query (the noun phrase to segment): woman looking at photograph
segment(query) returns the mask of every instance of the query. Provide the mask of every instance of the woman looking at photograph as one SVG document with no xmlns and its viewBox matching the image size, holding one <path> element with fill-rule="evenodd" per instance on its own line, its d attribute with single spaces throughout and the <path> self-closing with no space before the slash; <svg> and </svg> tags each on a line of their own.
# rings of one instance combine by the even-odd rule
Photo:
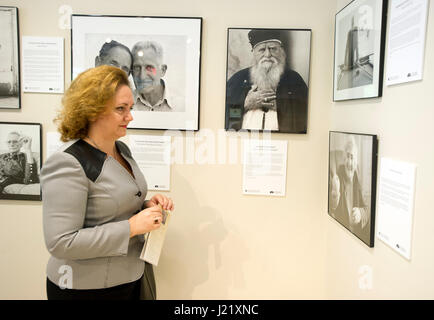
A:
<svg viewBox="0 0 434 320">
<path fill-rule="evenodd" d="M 43 198 L 43 223 L 46 246 L 51 254 L 47 268 L 47 299 L 115 299 L 138 300 L 142 295 L 156 299 L 155 284 L 152 266 L 139 259 L 143 243 L 143 235 L 160 227 L 162 218 L 162 210 L 174 210 L 173 201 L 160 193 L 145 201 L 147 184 L 127 145 L 117 139 L 126 135 L 127 125 L 132 119 L 131 110 L 134 103 L 127 74 L 119 68 L 103 65 L 86 71 L 77 76 L 63 97 L 63 107 L 57 119 L 62 141 L 68 142 L 46 161 L 41 172 L 41 182 Z M 141 293 L 141 283 L 143 278 L 147 292 Z"/>
</svg>

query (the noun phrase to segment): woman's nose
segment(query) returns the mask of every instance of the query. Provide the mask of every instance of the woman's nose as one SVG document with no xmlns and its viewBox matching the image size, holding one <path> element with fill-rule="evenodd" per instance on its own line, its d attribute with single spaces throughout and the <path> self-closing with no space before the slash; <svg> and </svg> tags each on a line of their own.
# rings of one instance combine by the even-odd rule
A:
<svg viewBox="0 0 434 320">
<path fill-rule="evenodd" d="M 132 121 L 133 119 L 133 117 L 131 113 L 131 111 L 130 109 L 126 115 L 126 118 L 124 118 L 128 121 Z"/>
</svg>

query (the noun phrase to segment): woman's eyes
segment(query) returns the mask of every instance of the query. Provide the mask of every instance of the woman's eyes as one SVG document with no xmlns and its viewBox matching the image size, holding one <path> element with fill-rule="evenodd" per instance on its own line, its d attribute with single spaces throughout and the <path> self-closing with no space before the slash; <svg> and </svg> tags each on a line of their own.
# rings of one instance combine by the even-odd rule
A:
<svg viewBox="0 0 434 320">
<path fill-rule="evenodd" d="M 133 107 L 128 107 L 130 108 L 122 106 L 118 106 L 117 108 L 116 106 L 116 111 L 121 112 L 121 113 L 126 112 L 126 111 L 128 108 L 130 112 L 131 111 L 133 110 Z"/>
</svg>

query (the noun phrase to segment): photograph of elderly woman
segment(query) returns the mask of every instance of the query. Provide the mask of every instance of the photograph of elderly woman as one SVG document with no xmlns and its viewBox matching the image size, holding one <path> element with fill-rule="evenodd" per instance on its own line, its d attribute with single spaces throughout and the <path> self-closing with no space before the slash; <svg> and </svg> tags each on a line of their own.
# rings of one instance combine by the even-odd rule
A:
<svg viewBox="0 0 434 320">
<path fill-rule="evenodd" d="M 41 200 L 41 193 L 39 179 L 41 159 L 41 125 L 29 123 L 7 123 L 1 122 L 0 127 L 0 199 L 27 200 Z"/>
<path fill-rule="evenodd" d="M 308 96 L 310 57 L 311 29 L 260 29 L 228 28 L 226 103 L 225 130 L 268 130 L 276 132 L 293 133 L 307 133 Z"/>
</svg>

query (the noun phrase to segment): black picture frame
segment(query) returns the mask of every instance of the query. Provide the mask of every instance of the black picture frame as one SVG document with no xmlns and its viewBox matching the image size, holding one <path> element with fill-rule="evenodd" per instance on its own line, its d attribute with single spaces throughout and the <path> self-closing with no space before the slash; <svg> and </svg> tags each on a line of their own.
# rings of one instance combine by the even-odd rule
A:
<svg viewBox="0 0 434 320">
<path fill-rule="evenodd" d="M 185 130 L 199 131 L 201 49 L 202 27 L 202 17 L 166 17 L 144 16 L 92 15 L 73 14 L 71 18 L 71 59 L 72 79 L 85 70 L 100 64 L 109 64 L 120 66 L 115 63 L 96 58 L 102 56 L 103 46 L 117 41 L 129 49 L 130 53 L 136 43 L 150 41 L 154 47 L 160 47 L 153 52 L 163 52 L 159 62 L 153 74 L 159 77 L 159 82 L 164 88 L 164 96 L 152 105 L 141 95 L 138 101 L 140 91 L 136 89 L 136 84 L 146 86 L 145 81 L 141 82 L 139 72 L 145 72 L 145 62 L 141 70 L 134 75 L 134 69 L 131 65 L 129 77 L 136 103 L 132 112 L 134 120 L 130 122 L 128 129 Z M 137 56 L 133 59 L 139 60 L 138 55 L 146 50 L 135 50 Z"/>
<path fill-rule="evenodd" d="M 307 133 L 308 119 L 308 102 L 310 67 L 310 58 L 312 29 L 282 29 L 260 28 L 227 28 L 227 59 L 226 82 L 225 117 L 225 130 L 270 132 L 303 134 Z M 267 48 L 272 43 L 276 44 L 272 58 L 264 57 L 271 51 Z"/>
<path fill-rule="evenodd" d="M 42 125 L 39 123 L 15 122 L 0 122 L 0 200 L 34 200 L 39 201 L 42 199 L 39 178 L 42 165 Z M 29 157 L 31 157 L 31 161 L 28 161 Z"/>
<path fill-rule="evenodd" d="M 375 222 L 376 192 L 377 168 L 378 140 L 376 135 L 333 131 L 329 131 L 329 157 L 328 180 L 328 214 L 368 246 L 374 247 Z"/>
<path fill-rule="evenodd" d="M 18 7 L 0 6 L 0 28 L 1 32 L 0 39 L 1 44 L 0 57 L 0 109 L 21 109 L 21 96 L 20 73 L 20 56 L 19 33 L 19 28 Z"/>
<path fill-rule="evenodd" d="M 383 89 L 384 59 L 388 0 L 353 0 L 335 15 L 334 56 L 333 101 L 340 101 L 381 97 Z"/>
</svg>

